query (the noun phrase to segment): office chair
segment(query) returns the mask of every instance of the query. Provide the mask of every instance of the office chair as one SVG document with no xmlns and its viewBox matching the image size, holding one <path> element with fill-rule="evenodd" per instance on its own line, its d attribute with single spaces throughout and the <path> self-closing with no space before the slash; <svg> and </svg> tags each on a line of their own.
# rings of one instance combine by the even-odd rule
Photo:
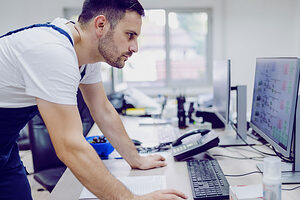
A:
<svg viewBox="0 0 300 200">
<path fill-rule="evenodd" d="M 34 179 L 50 192 L 53 190 L 56 184 L 64 172 L 66 167 L 57 157 L 53 146 L 50 139 L 47 129 L 39 113 L 28 123 L 28 127 L 30 143 L 32 154 L 34 173 Z M 83 126 L 83 132 L 84 136 L 86 136 L 94 123 L 89 111 L 83 99 L 82 95 L 80 91 L 78 91 L 77 98 L 77 103 Z"/>
<path fill-rule="evenodd" d="M 28 133 L 27 129 L 28 130 L 27 126 L 26 126 L 20 131 L 19 138 L 18 137 L 17 142 L 19 150 L 30 150 L 30 143 Z"/>
</svg>

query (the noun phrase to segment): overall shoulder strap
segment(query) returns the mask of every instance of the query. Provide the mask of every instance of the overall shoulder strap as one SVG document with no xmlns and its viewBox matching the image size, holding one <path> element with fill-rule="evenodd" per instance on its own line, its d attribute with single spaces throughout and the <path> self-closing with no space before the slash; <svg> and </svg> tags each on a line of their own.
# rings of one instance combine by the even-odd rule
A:
<svg viewBox="0 0 300 200">
<path fill-rule="evenodd" d="M 86 73 L 86 69 L 87 65 L 85 65 L 81 67 L 84 67 L 83 71 L 81 73 L 81 77 L 80 82 L 82 80 Z"/>
<path fill-rule="evenodd" d="M 34 24 L 29 26 L 14 30 L 15 31 L 11 31 L 1 36 L 0 37 L 1 38 L 8 36 L 13 34 L 24 30 L 33 28 L 38 27 L 48 27 L 53 29 L 66 36 L 72 45 L 73 46 L 74 46 L 73 42 L 70 36 L 66 31 L 61 28 L 49 23 L 45 23 L 47 24 Z"/>
</svg>

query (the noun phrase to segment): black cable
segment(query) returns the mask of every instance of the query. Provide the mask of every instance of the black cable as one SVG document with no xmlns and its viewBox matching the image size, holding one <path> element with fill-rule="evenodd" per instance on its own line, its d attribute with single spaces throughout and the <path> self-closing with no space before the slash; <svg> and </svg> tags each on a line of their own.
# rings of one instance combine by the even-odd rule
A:
<svg viewBox="0 0 300 200">
<path fill-rule="evenodd" d="M 285 162 L 289 163 L 293 163 L 295 161 L 292 159 L 284 157 L 281 153 L 277 152 L 273 146 L 272 148 L 273 150 L 279 158 L 280 158 Z"/>
<path fill-rule="evenodd" d="M 212 156 L 227 157 L 227 158 L 238 159 L 244 160 L 249 159 L 255 160 L 256 159 L 265 158 L 263 157 L 237 157 L 225 155 L 217 154 L 213 154 Z"/>
<path fill-rule="evenodd" d="M 300 171 L 280 171 L 283 173 L 287 173 L 294 172 L 292 173 L 298 172 L 296 173 L 300 172 Z"/>
<path fill-rule="evenodd" d="M 246 142 L 248 141 L 245 141 L 237 132 L 237 135 L 246 145 L 255 150 L 261 153 L 262 154 L 272 156 L 277 156 L 274 154 L 266 153 L 259 150 L 255 148 L 251 145 Z M 236 129 L 236 126 L 234 122 L 230 121 L 231 124 L 234 129 Z"/>
<path fill-rule="evenodd" d="M 296 189 L 300 188 L 300 186 L 297 186 L 293 188 L 282 188 L 282 190 L 287 191 L 292 191 Z"/>
<path fill-rule="evenodd" d="M 250 145 L 248 145 L 249 147 L 257 151 L 257 152 L 261 152 L 259 153 L 270 156 L 278 156 L 275 154 L 267 153 L 259 150 Z"/>
<path fill-rule="evenodd" d="M 256 151 L 243 148 L 241 148 L 237 146 L 233 148 L 235 149 L 234 150 L 238 149 L 238 150 L 250 152 L 255 153 L 259 155 L 263 155 L 262 154 Z M 228 147 L 224 147 L 222 148 L 226 148 Z M 230 150 L 232 149 L 227 149 Z M 242 155 L 241 152 L 240 154 Z"/>
<path fill-rule="evenodd" d="M 267 153 L 259 150 L 248 144 L 247 143 L 247 142 L 240 137 L 247 145 L 248 146 L 258 152 L 264 155 L 274 156 L 278 156 L 280 158 L 285 162 L 289 163 L 293 163 L 294 161 L 290 159 L 283 156 L 283 155 L 276 151 L 274 147 L 272 145 L 272 148 L 267 145 L 266 146 L 273 150 L 275 153 L 276 154 Z"/>
<path fill-rule="evenodd" d="M 248 173 L 242 174 L 232 174 L 231 175 L 229 174 L 223 176 L 232 177 L 236 177 L 245 176 L 253 174 L 258 173 L 262 174 L 262 172 L 258 171 L 253 171 Z"/>
<path fill-rule="evenodd" d="M 250 145 L 247 144 L 249 147 L 263 154 L 271 156 L 277 156 L 283 160 L 283 161 L 288 163 L 292 163 L 295 161 L 291 160 L 293 159 L 287 158 L 280 153 L 276 151 L 274 147 L 272 146 L 270 146 L 266 144 L 263 144 L 275 152 L 275 154 L 266 153 L 259 150 Z M 244 142 L 246 142 L 245 140 Z"/>
<path fill-rule="evenodd" d="M 255 148 L 251 145 L 250 145 L 244 140 L 239 136 L 246 144 L 247 146 L 253 149 L 257 152 L 259 152 L 260 155 L 277 156 L 276 154 L 267 153 L 259 150 Z M 231 146 L 225 147 L 227 146 L 221 148 L 227 148 Z"/>
<path fill-rule="evenodd" d="M 223 176 L 233 177 L 237 177 L 249 175 L 257 173 L 264 174 L 260 171 L 253 171 L 248 173 L 242 174 L 229 174 Z M 296 172 L 300 172 L 300 171 L 282 171 L 282 173 Z M 299 187 L 300 187 L 300 186 L 297 186 L 297 187 L 293 189 L 297 189 Z"/>
</svg>

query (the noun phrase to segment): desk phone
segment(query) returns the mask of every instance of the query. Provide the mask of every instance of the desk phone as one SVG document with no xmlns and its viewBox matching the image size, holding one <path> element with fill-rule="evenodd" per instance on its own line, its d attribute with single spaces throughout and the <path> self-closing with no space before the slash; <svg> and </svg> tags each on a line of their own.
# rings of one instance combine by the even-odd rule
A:
<svg viewBox="0 0 300 200">
<path fill-rule="evenodd" d="M 188 132 L 182 136 L 172 143 L 172 156 L 173 154 L 175 160 L 178 161 L 186 160 L 188 158 L 195 155 L 207 150 L 216 146 L 218 146 L 219 142 L 218 134 L 214 132 L 209 132 L 211 131 L 203 129 L 200 129 L 189 132 Z M 196 141 L 191 142 L 182 144 L 181 140 L 189 136 L 197 133 L 201 133 L 202 135 L 200 139 Z"/>
</svg>

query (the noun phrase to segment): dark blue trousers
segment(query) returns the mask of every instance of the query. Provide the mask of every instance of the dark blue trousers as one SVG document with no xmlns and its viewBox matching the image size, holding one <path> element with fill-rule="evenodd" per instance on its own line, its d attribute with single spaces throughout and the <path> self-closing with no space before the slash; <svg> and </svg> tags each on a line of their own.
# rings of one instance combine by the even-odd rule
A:
<svg viewBox="0 0 300 200">
<path fill-rule="evenodd" d="M 19 108 L 0 108 L 0 200 L 32 200 L 31 192 L 30 187 L 23 164 L 21 160 L 20 161 L 19 150 L 16 142 L 18 138 L 20 130 L 25 126 L 27 122 L 35 116 L 38 112 L 37 106 L 29 106 L 31 107 Z"/>
</svg>

